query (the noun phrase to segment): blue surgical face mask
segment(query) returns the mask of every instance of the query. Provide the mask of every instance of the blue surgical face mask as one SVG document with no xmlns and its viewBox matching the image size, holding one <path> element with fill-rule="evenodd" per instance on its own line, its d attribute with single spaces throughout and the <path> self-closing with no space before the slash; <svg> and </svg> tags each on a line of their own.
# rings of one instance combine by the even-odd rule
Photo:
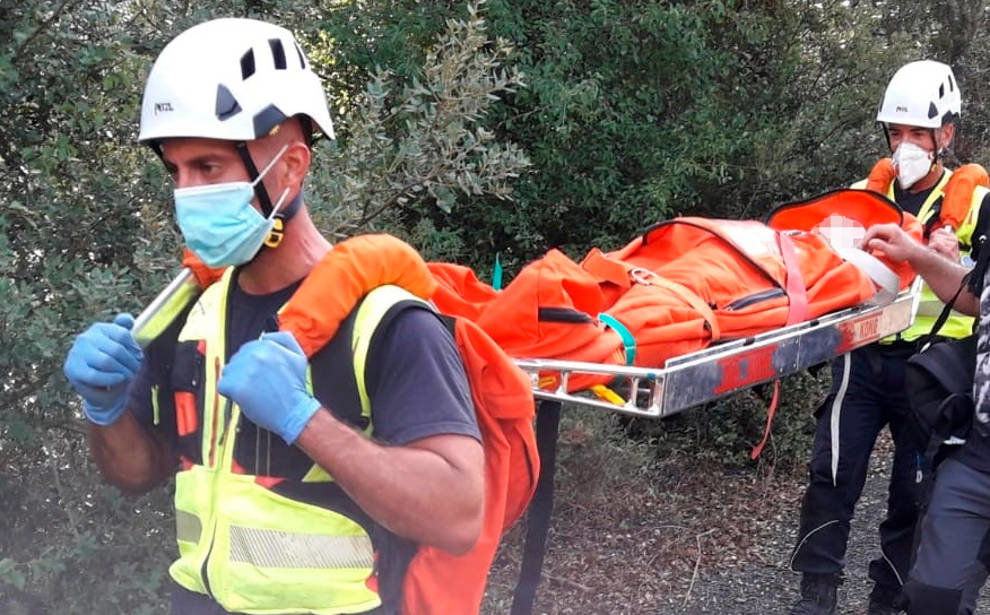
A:
<svg viewBox="0 0 990 615">
<path fill-rule="evenodd" d="M 207 265 L 214 268 L 242 264 L 251 260 L 258 252 L 273 226 L 273 217 L 289 193 L 289 188 L 285 189 L 268 218 L 263 217 L 251 204 L 255 186 L 287 149 L 285 145 L 253 182 L 243 181 L 227 182 L 175 189 L 174 194 L 177 221 L 188 247 Z"/>
</svg>

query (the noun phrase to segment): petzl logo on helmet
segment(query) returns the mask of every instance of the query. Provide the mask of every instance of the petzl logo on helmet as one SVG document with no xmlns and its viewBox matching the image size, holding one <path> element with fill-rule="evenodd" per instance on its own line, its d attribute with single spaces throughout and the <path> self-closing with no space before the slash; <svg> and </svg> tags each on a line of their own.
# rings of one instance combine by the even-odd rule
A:
<svg viewBox="0 0 990 615">
<path fill-rule="evenodd" d="M 902 112 L 906 113 L 910 110 L 905 106 L 896 106 L 896 112 Z"/>
<path fill-rule="evenodd" d="M 154 111 L 156 115 L 163 112 L 169 112 L 174 111 L 170 102 L 164 102 L 162 103 L 155 103 Z"/>
</svg>

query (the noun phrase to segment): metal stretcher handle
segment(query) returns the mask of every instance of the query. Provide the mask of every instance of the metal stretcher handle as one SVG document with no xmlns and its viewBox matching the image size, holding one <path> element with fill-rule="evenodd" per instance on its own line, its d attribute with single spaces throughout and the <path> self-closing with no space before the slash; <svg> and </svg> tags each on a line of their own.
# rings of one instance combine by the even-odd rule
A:
<svg viewBox="0 0 990 615">
<path fill-rule="evenodd" d="M 132 328 L 132 334 L 141 348 L 145 348 L 166 329 L 201 292 L 198 284 L 191 270 L 184 268 L 148 305 L 137 317 Z"/>
</svg>

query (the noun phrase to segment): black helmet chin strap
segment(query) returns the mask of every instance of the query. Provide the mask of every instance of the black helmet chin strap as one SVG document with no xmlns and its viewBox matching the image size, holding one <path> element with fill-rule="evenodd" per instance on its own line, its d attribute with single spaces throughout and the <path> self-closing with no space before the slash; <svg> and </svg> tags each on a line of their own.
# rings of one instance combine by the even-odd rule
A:
<svg viewBox="0 0 990 615">
<path fill-rule="evenodd" d="M 235 147 L 248 173 L 250 181 L 254 183 L 254 191 L 259 200 L 263 214 L 266 218 L 271 216 L 273 205 L 263 182 L 257 180 L 260 174 L 249 153 L 246 141 L 236 141 Z"/>
<path fill-rule="evenodd" d="M 878 122 L 881 126 L 883 130 L 889 152 L 893 153 L 891 146 L 890 136 L 888 128 L 886 122 Z"/>
</svg>

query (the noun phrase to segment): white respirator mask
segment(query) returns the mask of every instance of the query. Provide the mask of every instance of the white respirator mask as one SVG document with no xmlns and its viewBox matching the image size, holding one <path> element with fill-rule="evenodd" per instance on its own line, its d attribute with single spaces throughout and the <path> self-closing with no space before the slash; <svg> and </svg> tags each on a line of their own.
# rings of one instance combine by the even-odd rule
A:
<svg viewBox="0 0 990 615">
<path fill-rule="evenodd" d="M 892 155 L 893 164 L 897 172 L 897 178 L 901 189 L 908 189 L 930 172 L 934 162 L 934 154 L 912 143 L 902 142 Z"/>
</svg>

